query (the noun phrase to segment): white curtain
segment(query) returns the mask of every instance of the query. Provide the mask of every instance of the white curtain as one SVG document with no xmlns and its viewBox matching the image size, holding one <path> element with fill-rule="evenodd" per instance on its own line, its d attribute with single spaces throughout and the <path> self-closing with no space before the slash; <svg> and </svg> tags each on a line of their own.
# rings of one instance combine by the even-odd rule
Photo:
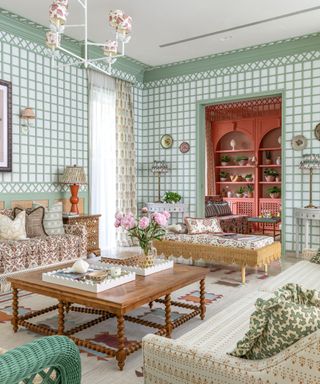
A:
<svg viewBox="0 0 320 384">
<path fill-rule="evenodd" d="M 89 168 L 90 214 L 101 214 L 99 237 L 101 250 L 103 255 L 116 246 L 116 235 L 114 225 L 114 217 L 116 209 L 116 118 L 115 114 L 116 108 L 116 100 L 115 79 L 102 74 L 88 69 L 89 87 L 89 128 L 90 126 Z"/>
</svg>

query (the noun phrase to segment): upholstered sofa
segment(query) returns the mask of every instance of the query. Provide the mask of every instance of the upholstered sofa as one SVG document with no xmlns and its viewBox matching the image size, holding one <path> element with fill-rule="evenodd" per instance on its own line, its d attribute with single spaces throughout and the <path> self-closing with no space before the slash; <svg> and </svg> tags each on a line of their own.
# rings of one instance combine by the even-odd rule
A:
<svg viewBox="0 0 320 384">
<path fill-rule="evenodd" d="M 51 336 L 39 339 L 25 345 L 6 351 L 0 348 L 0 383 L 3 384 L 23 383 L 27 384 L 80 384 L 81 380 L 81 363 L 79 351 L 75 344 L 68 338 L 63 336 Z"/>
<path fill-rule="evenodd" d="M 242 339 L 249 326 L 250 315 L 254 310 L 254 303 L 258 297 L 267 299 L 272 296 L 272 291 L 290 282 L 301 284 L 307 288 L 320 289 L 320 265 L 313 264 L 308 261 L 302 261 L 275 277 L 268 280 L 260 291 L 253 292 L 211 318 L 176 340 L 169 339 L 154 335 L 147 335 L 143 340 L 143 352 L 145 384 L 192 384 L 196 383 L 219 384 L 309 384 L 320 383 L 320 330 L 305 337 L 278 354 L 267 359 L 252 361 L 231 356 L 227 353 L 233 350 L 238 340 Z"/>
<path fill-rule="evenodd" d="M 74 260 L 81 257 L 86 257 L 87 253 L 87 231 L 85 226 L 79 225 L 64 225 L 65 234 L 61 235 L 48 236 L 29 238 L 25 240 L 0 240 L 0 291 L 7 291 L 10 287 L 7 281 L 7 277 L 12 274 L 49 265 L 55 265 L 70 260 Z M 0 213 L 12 217 L 13 213 L 10 209 L 0 210 Z"/>
<path fill-rule="evenodd" d="M 221 227 L 224 232 L 231 232 L 243 234 L 247 234 L 249 229 L 248 226 L 248 216 L 246 215 L 233 214 L 229 206 L 229 212 L 222 213 L 217 213 L 215 209 L 210 209 L 217 205 L 224 203 L 221 196 L 206 196 L 205 203 L 205 217 L 216 217 Z"/>
</svg>

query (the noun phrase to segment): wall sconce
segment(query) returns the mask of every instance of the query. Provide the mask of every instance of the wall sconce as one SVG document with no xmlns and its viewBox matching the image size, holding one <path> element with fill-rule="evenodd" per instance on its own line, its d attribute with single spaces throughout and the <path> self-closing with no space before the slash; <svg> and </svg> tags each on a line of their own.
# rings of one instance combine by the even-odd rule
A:
<svg viewBox="0 0 320 384">
<path fill-rule="evenodd" d="M 30 120 L 34 120 L 36 116 L 35 115 L 34 111 L 29 106 L 21 111 L 20 117 L 21 119 L 21 127 L 22 133 L 26 134 L 28 132 L 30 125 Z"/>
</svg>

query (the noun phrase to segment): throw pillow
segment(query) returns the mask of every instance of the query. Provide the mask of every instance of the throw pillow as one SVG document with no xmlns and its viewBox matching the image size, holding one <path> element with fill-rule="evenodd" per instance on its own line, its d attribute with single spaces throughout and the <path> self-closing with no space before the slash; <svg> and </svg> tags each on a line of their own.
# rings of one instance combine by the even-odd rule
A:
<svg viewBox="0 0 320 384">
<path fill-rule="evenodd" d="M 225 216 L 232 215 L 231 209 L 228 203 L 229 202 L 215 202 L 214 204 L 216 212 L 217 212 L 216 216 Z"/>
<path fill-rule="evenodd" d="M 251 315 L 250 322 L 250 328 L 242 340 L 238 342 L 236 348 L 230 354 L 234 356 L 254 360 L 264 359 L 275 355 L 304 337 L 320 329 L 320 292 L 315 290 L 307 290 L 296 284 L 289 284 L 277 290 L 272 298 L 267 300 L 257 299 L 255 312 Z"/>
<path fill-rule="evenodd" d="M 47 236 L 46 235 L 43 224 L 45 210 L 43 209 L 45 208 L 40 206 L 34 209 L 27 209 L 25 210 L 26 214 L 26 233 L 28 238 L 39 237 Z M 24 211 L 24 209 L 17 207 L 15 208 L 14 209 L 14 217 L 16 217 L 20 212 Z"/>
<path fill-rule="evenodd" d="M 63 223 L 63 216 L 62 218 L 63 211 L 63 207 L 62 202 L 56 202 L 49 208 L 45 208 L 44 220 L 43 221 L 44 229 L 46 233 L 48 236 L 55 235 L 61 235 L 65 233 Z M 33 204 L 33 209 L 34 207 L 38 207 L 41 205 L 37 204 Z"/>
<path fill-rule="evenodd" d="M 205 209 L 205 216 L 206 218 L 210 217 L 214 217 L 218 215 L 217 212 L 216 207 L 215 209 L 215 204 L 212 203 L 208 204 L 210 203 L 206 204 Z"/>
<path fill-rule="evenodd" d="M 26 231 L 26 213 L 27 212 L 23 211 L 18 214 L 16 218 L 12 219 L 4 215 L 0 215 L 0 240 L 24 240 L 27 238 Z"/>
<path fill-rule="evenodd" d="M 311 258 L 310 262 L 318 264 L 320 264 L 320 249 L 319 247 L 317 254 Z"/>
<path fill-rule="evenodd" d="M 187 227 L 188 231 L 188 234 L 195 234 L 214 233 L 221 233 L 223 232 L 217 219 L 215 218 L 196 218 L 186 217 L 185 219 L 185 223 Z"/>
</svg>

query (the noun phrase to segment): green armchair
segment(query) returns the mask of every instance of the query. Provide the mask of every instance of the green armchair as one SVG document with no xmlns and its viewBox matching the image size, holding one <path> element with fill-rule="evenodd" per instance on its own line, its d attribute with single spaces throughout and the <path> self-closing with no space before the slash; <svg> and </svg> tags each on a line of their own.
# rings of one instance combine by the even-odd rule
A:
<svg viewBox="0 0 320 384">
<path fill-rule="evenodd" d="M 20 383 L 27 384 L 39 383 L 44 384 L 81 384 L 81 364 L 79 351 L 75 344 L 69 339 L 63 336 L 51 336 L 38 339 L 28 344 L 13 349 L 0 356 L 0 384 L 16 384 Z"/>
</svg>

